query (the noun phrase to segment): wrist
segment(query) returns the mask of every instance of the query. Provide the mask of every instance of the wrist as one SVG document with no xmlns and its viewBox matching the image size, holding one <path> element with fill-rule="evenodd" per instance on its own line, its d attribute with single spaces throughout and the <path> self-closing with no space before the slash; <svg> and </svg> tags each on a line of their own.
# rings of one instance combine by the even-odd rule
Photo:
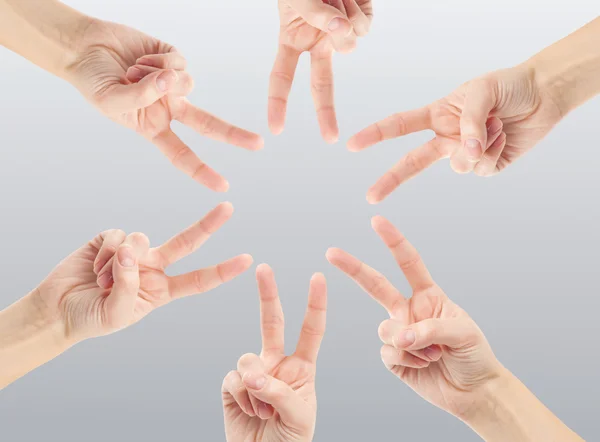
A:
<svg viewBox="0 0 600 442">
<path fill-rule="evenodd" d="M 532 75 L 541 92 L 555 103 L 563 116 L 593 97 L 600 93 L 600 47 L 597 43 L 600 39 L 600 17 L 567 37 L 542 51 L 522 64 Z"/>
<path fill-rule="evenodd" d="M 21 55 L 46 70 L 58 76 L 63 77 L 69 65 L 75 62 L 80 44 L 87 28 L 93 23 L 93 19 L 55 0 L 0 0 L 0 44 Z"/>
<path fill-rule="evenodd" d="M 62 353 L 74 344 L 67 337 L 64 324 L 58 312 L 48 307 L 40 296 L 38 290 L 35 290 L 17 302 L 0 312 L 0 389 Z"/>
</svg>

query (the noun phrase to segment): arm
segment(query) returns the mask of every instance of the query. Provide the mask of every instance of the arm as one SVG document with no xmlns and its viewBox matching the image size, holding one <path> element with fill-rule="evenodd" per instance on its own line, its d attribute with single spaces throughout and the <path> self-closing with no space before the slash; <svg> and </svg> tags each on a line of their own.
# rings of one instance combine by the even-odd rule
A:
<svg viewBox="0 0 600 442">
<path fill-rule="evenodd" d="M 35 290 L 14 304 L 0 312 L 0 390 L 34 369 L 53 359 L 68 349 L 71 345 L 66 338 L 64 324 L 59 317 L 52 314 Z"/>
<path fill-rule="evenodd" d="M 593 21 L 577 31 L 542 51 L 524 64 L 533 69 L 539 84 L 551 94 L 564 115 L 600 93 L 600 16 Z"/>
<path fill-rule="evenodd" d="M 550 442 L 580 442 L 584 440 L 573 432 L 536 398 L 532 392 L 509 371 L 505 370 L 501 376 L 488 382 L 484 387 L 476 404 L 473 408 L 473 412 L 463 417 L 464 422 L 468 425 L 487 442 L 502 442 L 506 441 L 525 442 L 545 441 Z"/>
<path fill-rule="evenodd" d="M 0 0 L 0 44 L 15 52 L 44 69 L 58 76 L 64 75 L 65 68 L 75 62 L 77 42 L 84 34 L 92 19 L 57 1 L 51 0 Z"/>
</svg>

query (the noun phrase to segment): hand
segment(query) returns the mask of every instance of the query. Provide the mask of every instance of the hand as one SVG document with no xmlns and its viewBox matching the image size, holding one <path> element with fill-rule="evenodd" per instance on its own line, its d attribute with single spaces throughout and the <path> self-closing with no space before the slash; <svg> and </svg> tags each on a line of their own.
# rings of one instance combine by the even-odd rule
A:
<svg viewBox="0 0 600 442">
<path fill-rule="evenodd" d="M 503 368 L 494 355 L 484 335 L 467 313 L 451 301 L 435 283 L 414 247 L 383 217 L 374 217 L 373 228 L 391 251 L 413 290 L 413 296 L 407 299 L 381 274 L 340 249 L 330 249 L 327 254 L 328 261 L 347 274 L 387 310 L 391 319 L 384 321 L 379 328 L 379 335 L 384 343 L 381 354 L 385 367 L 425 399 L 440 408 L 458 417 L 464 416 L 474 404 L 488 382 L 497 378 L 503 373 Z"/>
<path fill-rule="evenodd" d="M 441 159 L 451 157 L 451 167 L 460 174 L 472 171 L 481 176 L 490 176 L 502 170 L 535 146 L 562 118 L 561 111 L 549 93 L 537 83 L 534 71 L 525 65 L 494 72 L 466 83 L 448 96 L 422 108 L 394 115 L 363 130 L 348 141 L 348 149 L 358 151 L 385 140 L 428 129 L 435 131 L 435 138 L 409 153 L 377 182 L 368 192 L 367 200 L 373 204 L 381 201 L 400 185 Z"/>
<path fill-rule="evenodd" d="M 148 238 L 139 232 L 127 236 L 121 230 L 113 230 L 102 233 L 68 257 L 42 282 L 37 291 L 46 306 L 61 318 L 69 341 L 77 342 L 87 338 L 105 335 L 134 324 L 155 309 L 177 299 L 197 293 L 204 293 L 234 278 L 248 269 L 252 263 L 250 255 L 241 255 L 212 267 L 173 277 L 165 275 L 166 268 L 198 249 L 204 242 L 230 218 L 233 208 L 229 203 L 223 203 L 210 212 L 205 218 L 174 237 L 159 247 L 150 249 Z"/>
<path fill-rule="evenodd" d="M 116 122 L 134 130 L 156 145 L 176 167 L 198 182 L 215 191 L 226 191 L 229 183 L 216 172 L 201 161 L 190 148 L 183 143 L 170 127 L 172 121 L 176 120 L 192 128 L 204 136 L 251 150 L 261 149 L 264 143 L 261 137 L 225 122 L 192 105 L 185 97 L 193 90 L 193 79 L 186 70 L 186 60 L 174 47 L 126 26 L 96 20 L 92 20 L 81 38 L 77 59 L 67 70 L 65 77 L 80 90 L 82 94 L 104 114 Z"/>
<path fill-rule="evenodd" d="M 352 51 L 356 45 L 356 36 L 363 36 L 368 33 L 373 15 L 372 0 L 279 0 L 280 27 L 279 50 L 270 79 L 268 120 L 271 131 L 275 134 L 280 134 L 284 128 L 288 99 L 299 58 L 302 52 L 311 52 L 311 88 L 322 136 L 329 143 L 336 143 L 339 137 L 339 132 L 334 104 L 333 70 L 332 63 L 333 51 L 344 52 Z"/>
<path fill-rule="evenodd" d="M 237 370 L 231 371 L 225 378 L 222 391 L 227 442 L 312 442 L 315 429 L 317 404 L 315 388 L 316 362 L 326 323 L 327 293 L 325 277 L 315 273 L 310 283 L 308 307 L 296 352 L 291 356 L 284 356 L 284 319 L 273 272 L 269 266 L 263 264 L 257 268 L 257 278 L 260 296 L 262 342 L 261 355 L 245 354 L 238 362 Z"/>
</svg>

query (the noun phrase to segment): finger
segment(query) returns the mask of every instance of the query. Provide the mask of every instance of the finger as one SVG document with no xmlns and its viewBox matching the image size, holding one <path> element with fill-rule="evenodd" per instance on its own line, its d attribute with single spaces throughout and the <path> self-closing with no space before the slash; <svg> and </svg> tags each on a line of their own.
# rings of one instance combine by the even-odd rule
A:
<svg viewBox="0 0 600 442">
<path fill-rule="evenodd" d="M 497 163 L 506 145 L 507 137 L 506 133 L 501 132 L 489 149 L 487 149 L 479 163 L 475 166 L 474 173 L 480 176 L 487 176 L 485 177 L 493 176 L 497 171 Z"/>
<path fill-rule="evenodd" d="M 147 76 L 137 83 L 127 84 L 116 84 L 106 89 L 97 99 L 97 106 L 109 115 L 113 115 L 130 112 L 148 107 L 166 95 L 174 87 L 178 80 L 178 74 L 173 70 L 159 71 Z"/>
<path fill-rule="evenodd" d="M 418 109 L 393 115 L 364 129 L 352 137 L 348 142 L 348 149 L 351 151 L 358 151 L 369 147 L 383 141 L 403 136 L 428 129 L 431 129 L 431 114 L 428 106 Z"/>
<path fill-rule="evenodd" d="M 142 56 L 136 60 L 136 64 L 148 66 L 160 69 L 171 69 L 184 71 L 187 67 L 187 62 L 183 55 L 178 52 L 170 52 L 165 54 L 153 54 Z"/>
<path fill-rule="evenodd" d="M 357 36 L 352 27 L 349 31 L 346 28 L 346 24 L 348 23 L 344 0 L 327 0 L 328 4 L 339 11 L 345 16 L 343 20 L 338 18 L 332 20 L 328 26 L 328 31 L 335 51 L 342 53 L 350 53 L 356 48 Z"/>
<path fill-rule="evenodd" d="M 335 248 L 330 248 L 326 254 L 328 261 L 353 279 L 364 290 L 388 311 L 392 315 L 405 300 L 398 290 L 380 273 L 365 264 L 353 256 L 343 250 Z"/>
<path fill-rule="evenodd" d="M 326 327 L 327 297 L 327 287 L 325 278 L 323 274 L 319 273 L 312 276 L 310 284 L 308 305 L 295 354 L 300 358 L 312 364 L 316 364 L 320 348 L 324 335 Z"/>
<path fill-rule="evenodd" d="M 478 79 L 472 81 L 467 84 L 465 92 L 465 98 L 460 120 L 461 138 L 461 147 L 455 151 L 451 158 L 451 166 L 454 171 L 458 173 L 467 173 L 472 171 L 477 163 L 481 158 L 485 149 L 488 145 L 487 140 L 487 130 L 486 126 L 489 116 L 495 105 L 496 95 L 493 87 L 487 79 Z"/>
<path fill-rule="evenodd" d="M 111 328 L 120 329 L 128 325 L 132 319 L 140 285 L 139 270 L 139 260 L 147 253 L 149 246 L 148 238 L 144 234 L 135 233 L 128 236 L 124 242 L 118 247 L 113 264 L 112 270 L 114 282 L 112 289 L 105 302 L 105 316 Z"/>
<path fill-rule="evenodd" d="M 487 124 L 487 143 L 486 150 L 490 148 L 491 146 L 502 132 L 503 130 L 503 124 L 502 120 L 496 117 L 492 117 L 488 119 Z"/>
<path fill-rule="evenodd" d="M 194 85 L 194 80 L 188 72 L 184 71 L 178 71 L 178 80 L 169 91 L 170 95 L 183 97 L 188 95 L 193 91 Z M 135 65 L 128 68 L 126 75 L 127 80 L 133 83 L 137 83 L 147 76 L 159 71 L 160 69 L 148 66 L 140 65 Z"/>
<path fill-rule="evenodd" d="M 288 98 L 291 90 L 300 54 L 300 52 L 286 45 L 281 45 L 278 52 L 270 78 L 268 106 L 268 122 L 270 130 L 273 134 L 278 135 L 283 131 L 286 118 Z"/>
<path fill-rule="evenodd" d="M 172 277 L 169 278 L 169 289 L 172 299 L 175 299 L 209 291 L 233 279 L 248 270 L 252 264 L 253 260 L 250 255 L 245 254 L 236 257 L 212 267 Z"/>
<path fill-rule="evenodd" d="M 336 7 L 326 3 L 321 0 L 288 0 L 288 4 L 310 25 L 340 40 L 348 36 L 353 30 L 352 25 L 341 10 Z"/>
<path fill-rule="evenodd" d="M 219 192 L 226 192 L 229 188 L 229 183 L 219 174 L 200 160 L 196 155 L 171 129 L 167 129 L 152 139 L 152 141 L 177 169 L 183 172 L 197 182 L 204 185 L 210 189 Z"/>
<path fill-rule="evenodd" d="M 395 347 L 408 350 L 423 349 L 435 344 L 440 345 L 444 345 L 454 349 L 458 349 L 476 342 L 479 338 L 479 331 L 476 325 L 470 320 L 452 318 L 454 319 L 427 319 L 416 323 L 398 332 L 394 337 Z"/>
<path fill-rule="evenodd" d="M 244 148 L 250 150 L 260 150 L 264 145 L 264 141 L 260 135 L 244 130 L 214 116 L 186 102 L 184 111 L 177 118 L 177 120 L 193 129 L 202 135 L 211 139 Z"/>
<path fill-rule="evenodd" d="M 261 358 L 257 355 L 249 353 L 242 356 L 238 361 L 237 368 L 242 380 L 249 374 L 254 373 L 265 373 L 265 367 Z M 273 408 L 259 399 L 249 390 L 249 397 L 255 414 L 260 418 L 265 420 L 271 418 L 273 415 Z"/>
<path fill-rule="evenodd" d="M 110 289 L 113 285 L 113 279 L 114 277 L 113 272 L 116 250 L 115 253 L 110 257 L 106 263 L 98 273 L 97 282 L 98 286 L 105 289 Z M 127 243 L 128 244 L 135 249 L 136 253 L 141 253 L 140 257 L 147 252 L 149 239 L 143 233 L 133 233 L 125 238 L 119 245 Z"/>
<path fill-rule="evenodd" d="M 252 395 L 263 402 L 272 406 L 286 425 L 301 431 L 306 429 L 311 426 L 312 419 L 310 409 L 306 401 L 301 397 L 287 384 L 271 376 L 267 375 L 263 372 L 255 371 L 247 371 L 242 378 L 244 384 Z"/>
<path fill-rule="evenodd" d="M 96 275 L 98 275 L 100 270 L 104 267 L 109 260 L 116 252 L 117 247 L 125 240 L 126 236 L 125 232 L 119 229 L 113 229 L 101 234 L 103 240 L 94 262 L 93 270 Z"/>
<path fill-rule="evenodd" d="M 422 172 L 438 161 L 448 156 L 444 144 L 436 138 L 427 143 L 404 156 L 398 163 L 378 180 L 369 190 L 367 194 L 367 201 L 371 204 L 375 204 L 380 202 L 388 196 L 398 187 Z"/>
<path fill-rule="evenodd" d="M 173 237 L 157 248 L 164 267 L 167 267 L 194 252 L 204 244 L 211 236 L 214 233 L 222 227 L 222 225 L 230 219 L 234 210 L 232 204 L 227 201 L 218 205 L 199 221 Z"/>
<path fill-rule="evenodd" d="M 396 347 L 395 337 L 399 335 L 402 331 L 406 329 L 406 325 L 395 319 L 390 319 L 382 322 L 379 327 L 378 332 L 380 338 L 384 344 Z M 427 348 L 409 351 L 407 351 L 421 360 L 431 362 L 437 362 L 442 356 L 442 349 L 437 345 L 432 345 Z M 399 350 L 403 350 L 403 348 L 398 348 Z"/>
<path fill-rule="evenodd" d="M 367 35 L 370 29 L 371 23 L 371 17 L 368 17 L 357 3 L 356 0 L 344 0 L 345 7 L 348 18 L 352 24 L 355 33 L 359 36 L 363 36 Z"/>
<path fill-rule="evenodd" d="M 313 99 L 317 114 L 322 136 L 326 142 L 331 143 L 337 142 L 339 138 L 339 130 L 335 111 L 333 73 L 332 62 L 332 53 L 325 55 L 319 55 L 311 54 L 311 86 Z"/>
<path fill-rule="evenodd" d="M 398 366 L 417 369 L 425 368 L 429 366 L 430 362 L 424 360 L 417 357 L 412 354 L 402 350 L 399 350 L 389 345 L 384 345 L 381 349 L 381 354 L 382 360 L 387 369 L 391 370 Z"/>
<path fill-rule="evenodd" d="M 428 270 L 419 254 L 412 244 L 396 229 L 390 221 L 381 216 L 377 216 L 372 219 L 372 227 L 392 253 L 398 265 L 402 270 L 413 290 L 416 291 L 427 289 L 435 284 Z"/>
<path fill-rule="evenodd" d="M 255 413 L 246 388 L 238 371 L 232 370 L 225 378 L 222 387 L 222 393 L 224 397 L 224 405 L 228 400 L 235 402 L 242 411 L 250 417 L 254 417 Z"/>
<path fill-rule="evenodd" d="M 257 267 L 256 274 L 260 300 L 260 318 L 262 342 L 262 350 L 263 354 L 271 354 L 280 355 L 284 354 L 284 315 L 280 300 L 274 275 L 272 270 L 267 264 L 262 264 Z"/>
</svg>

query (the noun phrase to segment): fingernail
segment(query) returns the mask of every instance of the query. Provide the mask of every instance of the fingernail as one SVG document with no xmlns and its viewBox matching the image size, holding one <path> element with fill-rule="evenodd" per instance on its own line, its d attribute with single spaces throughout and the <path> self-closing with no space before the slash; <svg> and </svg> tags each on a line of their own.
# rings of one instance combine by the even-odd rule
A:
<svg viewBox="0 0 600 442">
<path fill-rule="evenodd" d="M 158 89 L 162 92 L 166 91 L 176 82 L 178 78 L 177 74 L 173 71 L 169 71 L 161 73 L 158 77 L 156 82 Z"/>
<path fill-rule="evenodd" d="M 261 390 L 266 384 L 266 376 L 262 375 L 247 374 L 244 379 L 244 381 L 249 388 L 256 390 Z"/>
<path fill-rule="evenodd" d="M 424 349 L 424 354 L 428 359 L 432 360 L 432 361 L 437 359 L 439 354 L 439 350 L 436 348 L 428 347 Z"/>
<path fill-rule="evenodd" d="M 135 259 L 133 256 L 131 249 L 128 247 L 121 247 L 118 251 L 118 259 L 120 264 L 124 267 L 133 267 L 135 264 Z"/>
<path fill-rule="evenodd" d="M 330 32 L 342 35 L 343 34 L 345 36 L 349 34 L 351 30 L 351 26 L 349 22 L 339 17 L 336 17 L 329 22 L 328 29 Z"/>
<path fill-rule="evenodd" d="M 131 67 L 128 71 L 128 77 L 131 79 L 135 80 L 139 80 L 142 78 L 143 74 L 141 70 L 135 67 Z"/>
<path fill-rule="evenodd" d="M 260 402 L 257 408 L 258 408 L 257 412 L 259 417 L 262 419 L 264 419 L 268 417 L 269 413 L 269 411 L 266 404 L 262 402 Z"/>
<path fill-rule="evenodd" d="M 403 348 L 407 347 L 411 345 L 415 342 L 416 338 L 415 332 L 411 330 L 407 330 L 400 334 L 400 336 L 396 339 L 395 346 L 398 347 Z"/>
<path fill-rule="evenodd" d="M 109 272 L 105 272 L 105 273 L 99 276 L 97 282 L 100 287 L 104 288 L 108 288 L 112 280 L 112 276 Z"/>
<path fill-rule="evenodd" d="M 154 64 L 152 60 L 144 58 L 141 58 L 137 60 L 136 63 L 137 64 L 154 67 L 158 67 L 159 66 L 154 66 Z"/>
<path fill-rule="evenodd" d="M 481 154 L 481 145 L 478 140 L 472 139 L 468 139 L 465 143 L 465 148 L 466 146 L 468 156 L 472 157 L 473 158 L 478 158 Z"/>
</svg>

